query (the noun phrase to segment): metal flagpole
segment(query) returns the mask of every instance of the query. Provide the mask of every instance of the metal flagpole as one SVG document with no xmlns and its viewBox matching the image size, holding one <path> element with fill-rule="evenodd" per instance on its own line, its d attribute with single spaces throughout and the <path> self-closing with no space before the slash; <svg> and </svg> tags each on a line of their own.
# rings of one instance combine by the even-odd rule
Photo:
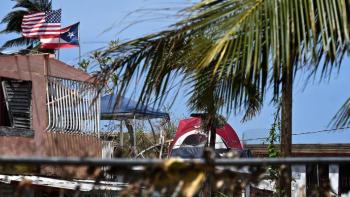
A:
<svg viewBox="0 0 350 197">
<path fill-rule="evenodd" d="M 78 56 L 79 60 L 79 64 L 81 61 L 81 51 L 80 38 L 80 23 L 79 21 L 78 28 L 78 36 L 79 50 L 79 58 Z"/>
<path fill-rule="evenodd" d="M 58 50 L 57 55 L 58 53 L 57 57 L 58 61 L 60 58 L 60 47 L 59 49 L 60 45 L 60 41 L 61 39 L 62 38 L 58 37 L 58 44 L 59 42 L 58 46 Z M 61 35 L 60 34 L 60 36 L 61 36 Z"/>
</svg>

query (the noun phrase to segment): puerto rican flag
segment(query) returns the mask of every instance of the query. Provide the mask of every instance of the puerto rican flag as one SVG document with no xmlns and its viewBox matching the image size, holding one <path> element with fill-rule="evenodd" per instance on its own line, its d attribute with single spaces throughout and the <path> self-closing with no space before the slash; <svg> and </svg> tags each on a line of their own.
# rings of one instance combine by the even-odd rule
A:
<svg viewBox="0 0 350 197">
<path fill-rule="evenodd" d="M 55 38 L 51 37 L 46 37 L 44 36 L 40 37 L 41 47 L 42 48 L 50 49 L 69 48 L 75 47 L 79 46 L 79 33 L 78 31 L 79 23 L 77 23 L 62 29 L 61 30 L 60 36 Z"/>
</svg>

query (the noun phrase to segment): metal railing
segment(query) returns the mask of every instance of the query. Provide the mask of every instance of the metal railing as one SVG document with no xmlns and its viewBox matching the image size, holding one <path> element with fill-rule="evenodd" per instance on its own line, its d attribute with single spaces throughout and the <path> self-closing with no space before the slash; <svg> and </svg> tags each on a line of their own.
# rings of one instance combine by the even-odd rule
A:
<svg viewBox="0 0 350 197">
<path fill-rule="evenodd" d="M 161 159 L 137 159 L 117 158 L 111 159 L 91 158 L 69 157 L 10 157 L 2 156 L 0 159 L 0 165 L 5 164 L 42 165 L 65 165 L 88 166 L 125 166 L 129 167 L 136 166 L 151 166 L 163 164 L 167 160 Z M 216 159 L 209 162 L 211 165 L 218 166 L 257 166 L 280 165 L 324 164 L 350 164 L 350 157 L 292 157 L 288 158 L 244 158 L 222 159 Z M 176 159 L 180 161 L 188 164 L 205 165 L 209 163 L 204 159 Z"/>
<path fill-rule="evenodd" d="M 93 84 L 81 81 L 76 81 L 53 77 L 48 77 L 47 82 L 47 99 L 48 121 L 47 131 L 74 132 L 78 132 L 98 134 L 99 130 L 100 108 L 100 98 L 98 92 L 98 88 Z"/>
<path fill-rule="evenodd" d="M 69 157 L 15 157 L 1 156 L 0 161 L 0 171 L 2 166 L 34 166 L 45 167 L 50 166 L 61 167 L 68 166 L 76 170 L 87 165 L 86 173 L 90 176 L 90 180 L 78 180 L 71 177 L 65 180 L 48 179 L 39 175 L 32 176 L 24 175 L 18 178 L 19 174 L 12 175 L 8 173 L 8 183 L 17 182 L 14 187 L 18 191 L 24 192 L 23 187 L 18 187 L 29 183 L 36 185 L 32 190 L 37 192 L 37 188 L 50 187 L 50 189 L 39 192 L 52 192 L 55 187 L 60 187 L 60 196 L 75 190 L 76 197 L 83 193 L 90 195 L 98 193 L 98 196 L 146 196 L 150 194 L 155 194 L 159 196 L 193 196 L 198 194 L 204 196 L 214 193 L 220 196 L 243 196 L 248 197 L 253 195 L 266 196 L 279 196 L 278 178 L 271 176 L 286 166 L 292 166 L 293 175 L 300 173 L 293 180 L 293 188 L 292 192 L 294 196 L 324 196 L 345 194 L 341 187 L 340 178 L 342 174 L 340 166 L 350 166 L 350 157 L 302 157 L 280 158 L 240 158 L 218 159 L 185 159 L 171 158 L 166 160 L 158 159 L 140 159 L 114 158 L 110 159 Z M 319 166 L 325 166 L 330 169 L 338 165 L 337 172 L 329 170 L 329 181 L 323 180 Z M 317 181 L 308 178 L 307 166 L 317 166 Z M 295 166 L 300 170 L 300 165 L 304 171 L 293 170 Z M 43 180 L 51 182 L 43 186 Z M 2 184 L 0 179 L 0 195 Z M 52 193 L 46 195 L 53 195 Z"/>
</svg>

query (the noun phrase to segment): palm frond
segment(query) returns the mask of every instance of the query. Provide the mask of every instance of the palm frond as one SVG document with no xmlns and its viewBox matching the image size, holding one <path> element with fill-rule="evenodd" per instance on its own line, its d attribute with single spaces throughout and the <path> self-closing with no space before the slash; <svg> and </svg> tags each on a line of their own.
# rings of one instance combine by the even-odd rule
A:
<svg viewBox="0 0 350 197">
<path fill-rule="evenodd" d="M 347 99 L 347 100 L 338 111 L 334 117 L 332 118 L 331 125 L 336 128 L 340 128 L 346 126 L 350 126 L 350 98 Z"/>
<path fill-rule="evenodd" d="M 24 15 L 28 13 L 27 11 L 19 10 L 8 13 L 2 20 L 1 23 L 6 25 L 5 29 L 0 32 L 1 33 L 12 33 L 14 32 L 19 33 L 22 31 L 21 26 L 22 20 Z"/>
<path fill-rule="evenodd" d="M 203 71 L 212 71 L 201 76 L 209 81 L 216 81 L 217 93 L 229 112 L 240 105 L 251 103 L 259 104 L 259 100 L 252 100 L 246 95 L 259 95 L 262 101 L 266 90 L 270 84 L 274 89 L 274 99 L 279 97 L 281 83 L 285 80 L 284 75 L 286 68 L 292 67 L 296 75 L 301 67 L 313 74 L 320 69 L 323 77 L 328 75 L 333 68 L 339 67 L 344 53 L 349 50 L 349 17 L 350 3 L 345 0 L 336 1 L 332 0 L 244 0 L 206 0 L 186 10 L 189 14 L 189 17 L 173 25 L 169 30 L 150 35 L 106 49 L 101 56 L 114 58 L 112 62 L 107 69 L 107 73 L 116 72 L 122 80 L 120 87 L 121 93 L 125 92 L 130 82 L 136 77 L 135 71 L 138 67 L 142 71 L 145 81 L 140 99 L 146 102 L 151 95 L 159 97 L 167 87 L 166 79 L 174 73 L 185 76 L 189 79 L 200 79 L 194 76 Z M 193 96 L 198 97 L 193 87 Z"/>
<path fill-rule="evenodd" d="M 32 12 L 34 12 L 47 11 L 52 9 L 52 1 L 50 0 L 16 0 L 16 3 L 13 9 L 18 8 L 24 8 L 29 11 Z"/>
<path fill-rule="evenodd" d="M 35 39 L 31 39 L 23 37 L 17 37 L 19 38 L 12 39 L 5 42 L 1 48 L 3 49 L 6 48 L 21 46 L 27 46 L 27 47 L 34 44 L 39 40 Z"/>
</svg>

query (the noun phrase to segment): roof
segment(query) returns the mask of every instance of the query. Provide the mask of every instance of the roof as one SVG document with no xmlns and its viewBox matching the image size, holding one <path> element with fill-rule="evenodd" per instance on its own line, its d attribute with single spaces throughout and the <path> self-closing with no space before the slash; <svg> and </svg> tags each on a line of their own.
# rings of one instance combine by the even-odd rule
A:
<svg viewBox="0 0 350 197">
<path fill-rule="evenodd" d="M 129 98 L 121 96 L 118 100 L 118 96 L 115 94 L 110 94 L 102 97 L 101 100 L 101 119 L 106 120 L 114 120 L 137 119 L 145 119 L 164 118 L 168 118 L 169 114 L 145 105 L 143 105 Z"/>
<path fill-rule="evenodd" d="M 350 156 L 350 144 L 293 144 L 292 147 L 292 155 L 295 156 L 303 157 L 308 156 L 336 156 L 340 157 L 344 156 Z M 254 157 L 266 157 L 268 156 L 267 152 L 267 148 L 268 144 L 247 144 L 243 147 L 250 150 Z M 277 150 L 279 150 L 279 145 L 276 145 Z"/>
<path fill-rule="evenodd" d="M 0 77 L 4 77 L 22 80 L 31 80 L 37 76 L 48 76 L 67 79 L 70 80 L 82 81 L 86 81 L 93 82 L 92 78 L 90 75 L 63 62 L 52 58 L 50 54 L 33 54 L 29 55 L 0 55 Z"/>
</svg>

